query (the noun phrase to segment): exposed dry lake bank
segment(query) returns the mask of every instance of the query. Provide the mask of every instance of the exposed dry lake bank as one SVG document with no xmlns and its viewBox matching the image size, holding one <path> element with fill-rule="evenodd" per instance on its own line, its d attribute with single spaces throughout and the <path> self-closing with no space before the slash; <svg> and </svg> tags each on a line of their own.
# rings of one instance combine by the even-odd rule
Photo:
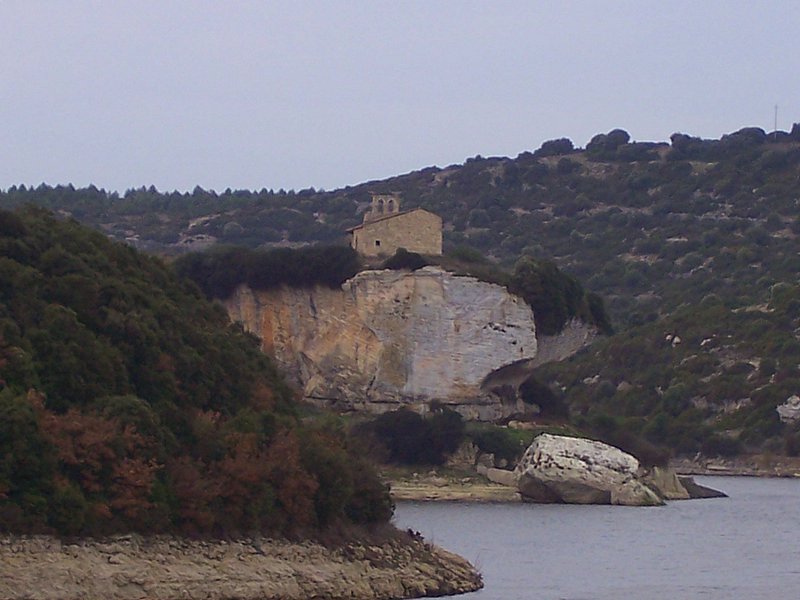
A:
<svg viewBox="0 0 800 600">
<path fill-rule="evenodd" d="M 452 501 L 475 502 L 520 502 L 521 498 L 516 488 L 493 482 L 473 471 L 445 469 L 422 473 L 394 469 L 387 476 L 391 489 L 391 496 L 396 501 Z"/>
<path fill-rule="evenodd" d="M 800 457 L 792 457 L 768 455 L 754 455 L 729 458 L 721 458 L 673 459 L 669 464 L 674 470 L 683 475 L 710 475 L 769 477 L 800 477 Z"/>
<path fill-rule="evenodd" d="M 0 536 L 0 597 L 4 600 L 178 600 L 286 600 L 327 599 L 384 600 L 464 593 L 482 588 L 482 578 L 466 560 L 411 535 L 404 534 L 380 543 L 355 542 L 333 549 L 309 541 L 299 543 L 263 538 L 256 538 L 233 541 L 199 541 L 170 537 L 119 536 L 102 540 L 63 541 L 49 536 Z"/>
</svg>

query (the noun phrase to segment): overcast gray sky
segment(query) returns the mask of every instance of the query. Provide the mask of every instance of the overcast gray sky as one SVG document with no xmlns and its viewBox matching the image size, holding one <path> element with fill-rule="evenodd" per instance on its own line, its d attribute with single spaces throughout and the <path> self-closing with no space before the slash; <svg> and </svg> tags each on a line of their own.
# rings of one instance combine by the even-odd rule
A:
<svg viewBox="0 0 800 600">
<path fill-rule="evenodd" d="M 463 2 L 451 1 L 275 2 L 155 0 L 71 1 L 0 0 L 0 186 L 51 184 L 95 185 L 117 191 L 152 184 L 161 190 L 295 188 L 335 188 L 435 165 L 457 164 L 476 154 L 514 156 L 551 138 L 568 137 L 583 147 L 594 134 L 621 126 L 636 140 L 667 140 L 674 131 L 713 138 L 749 125 L 773 130 L 774 105 L 778 105 L 778 128 L 788 130 L 800 117 L 800 8 L 799 1 L 519 1 Z"/>
</svg>

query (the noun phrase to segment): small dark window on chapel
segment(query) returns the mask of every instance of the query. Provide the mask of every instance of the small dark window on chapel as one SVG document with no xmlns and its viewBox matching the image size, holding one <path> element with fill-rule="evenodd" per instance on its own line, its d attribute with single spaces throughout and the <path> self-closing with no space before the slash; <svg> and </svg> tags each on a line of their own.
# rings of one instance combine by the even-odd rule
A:
<svg viewBox="0 0 800 600">
<path fill-rule="evenodd" d="M 380 240 L 375 240 L 375 246 L 377 247 L 381 245 L 381 244 Z"/>
</svg>

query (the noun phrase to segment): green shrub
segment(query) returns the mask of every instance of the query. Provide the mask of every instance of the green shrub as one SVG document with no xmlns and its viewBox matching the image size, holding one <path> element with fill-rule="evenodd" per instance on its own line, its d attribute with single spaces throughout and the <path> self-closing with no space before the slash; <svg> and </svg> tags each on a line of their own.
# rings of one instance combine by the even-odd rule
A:
<svg viewBox="0 0 800 600">
<path fill-rule="evenodd" d="M 715 434 L 711 434 L 703 440 L 700 449 L 703 454 L 707 456 L 712 456 L 729 457 L 738 455 L 742 451 L 743 445 L 738 439 Z"/>
<path fill-rule="evenodd" d="M 67 535 L 78 535 L 83 531 L 90 505 L 79 488 L 75 484 L 67 483 L 56 487 L 53 495 L 48 504 L 48 523 L 54 530 Z"/>
<path fill-rule="evenodd" d="M 542 416 L 557 418 L 567 418 L 569 414 L 568 408 L 561 398 L 554 393 L 548 385 L 541 384 L 533 375 L 523 382 L 519 389 L 519 393 L 522 400 L 527 404 L 534 404 L 539 407 Z"/>
<path fill-rule="evenodd" d="M 428 265 L 428 262 L 418 253 L 408 251 L 404 248 L 399 248 L 394 255 L 389 258 L 383 263 L 382 268 L 394 270 L 408 270 L 413 271 Z"/>
<path fill-rule="evenodd" d="M 385 523 L 391 519 L 394 511 L 394 504 L 391 498 L 389 486 L 380 480 L 375 470 L 373 464 L 361 457 L 353 455 L 351 459 L 350 469 L 352 473 L 353 492 L 345 507 L 345 516 L 354 523 L 366 524 Z"/>
<path fill-rule="evenodd" d="M 800 455 L 800 429 L 794 429 L 796 430 L 786 432 L 784 438 L 784 450 L 788 456 L 796 457 Z"/>
<path fill-rule="evenodd" d="M 465 430 L 465 424 L 463 418 L 456 411 L 441 407 L 434 407 L 433 414 L 426 419 L 431 428 L 435 450 L 445 459 L 459 448 L 464 438 Z"/>
<path fill-rule="evenodd" d="M 569 138 L 560 138 L 543 142 L 540 148 L 533 153 L 534 158 L 553 156 L 561 156 L 573 153 L 575 150 L 573 143 Z"/>
<path fill-rule="evenodd" d="M 372 435 L 375 441 L 385 448 L 390 462 L 408 465 L 436 465 L 443 464 L 449 455 L 458 448 L 464 437 L 464 424 L 460 415 L 449 409 L 434 407 L 431 415 L 427 419 L 405 408 L 380 415 L 360 428 L 359 435 Z"/>
<path fill-rule="evenodd" d="M 468 428 L 467 435 L 478 449 L 484 453 L 493 454 L 496 459 L 502 459 L 512 463 L 516 462 L 528 446 L 521 444 L 519 440 L 515 438 L 511 431 L 506 428 L 488 425 L 479 426 L 475 425 Z"/>
<path fill-rule="evenodd" d="M 559 333 L 570 319 L 579 318 L 585 321 L 595 322 L 597 313 L 602 323 L 607 323 L 601 304 L 594 298 L 591 311 L 586 296 L 581 286 L 575 280 L 561 272 L 552 262 L 538 260 L 528 257 L 524 257 L 517 262 L 508 287 L 511 292 L 520 296 L 532 307 L 538 332 L 542 334 L 551 335 Z"/>
<path fill-rule="evenodd" d="M 759 373 L 763 376 L 770 376 L 774 374 L 777 370 L 777 361 L 771 357 L 767 357 L 762 359 L 759 365 Z"/>
<path fill-rule="evenodd" d="M 623 419 L 596 410 L 590 417 L 587 424 L 590 434 L 603 442 L 616 447 L 636 457 L 643 466 L 665 466 L 668 462 L 671 455 L 669 449 L 655 445 L 632 431 L 632 421 L 627 422 Z"/>
<path fill-rule="evenodd" d="M 489 262 L 487 258 L 478 250 L 469 246 L 459 245 L 447 252 L 447 254 L 450 258 L 467 263 L 484 264 Z"/>
<path fill-rule="evenodd" d="M 356 251 L 344 246 L 316 246 L 296 249 L 282 248 L 270 250 L 255 250 L 233 246 L 216 246 L 208 251 L 188 254 L 175 261 L 174 266 L 177 273 L 194 281 L 211 298 L 227 298 L 238 285 L 245 284 L 254 289 L 263 290 L 285 285 L 292 287 L 308 287 L 320 285 L 336 288 L 360 270 L 360 260 Z"/>
</svg>

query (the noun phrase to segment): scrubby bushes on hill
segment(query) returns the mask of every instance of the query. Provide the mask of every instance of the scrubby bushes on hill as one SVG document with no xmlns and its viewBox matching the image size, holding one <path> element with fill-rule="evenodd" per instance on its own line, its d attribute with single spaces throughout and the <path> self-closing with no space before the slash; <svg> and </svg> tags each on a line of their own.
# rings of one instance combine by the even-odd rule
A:
<svg viewBox="0 0 800 600">
<path fill-rule="evenodd" d="M 572 141 L 567 138 L 561 138 L 545 141 L 532 155 L 532 157 L 536 158 L 552 156 L 561 156 L 570 154 L 576 151 Z"/>
<path fill-rule="evenodd" d="M 513 465 L 523 454 L 535 436 L 534 431 L 514 430 L 484 423 L 470 423 L 467 429 L 467 435 L 469 439 L 482 453 L 493 455 L 496 462 L 505 460 L 508 465 Z"/>
<path fill-rule="evenodd" d="M 668 447 L 680 455 L 708 454 L 725 456 L 750 451 L 782 452 L 787 449 L 784 440 L 793 437 L 792 428 L 779 420 L 775 407 L 800 390 L 800 346 L 795 338 L 800 324 L 800 286 L 786 284 L 773 285 L 769 304 L 747 310 L 730 309 L 719 297 L 710 295 L 698 306 L 686 307 L 668 319 L 653 322 L 596 343 L 589 351 L 562 363 L 543 366 L 536 371 L 537 379 L 551 387 L 564 388 L 563 398 L 577 424 L 604 434 L 622 432 L 640 435 L 653 444 Z"/>
<path fill-rule="evenodd" d="M 458 448 L 464 438 L 464 422 L 459 414 L 446 408 L 434 407 L 432 414 L 425 418 L 410 410 L 404 409 L 385 413 L 359 426 L 356 433 L 359 437 L 371 439 L 373 443 L 384 449 L 386 461 L 393 463 L 408 465 L 439 465 L 444 463 L 448 456 Z"/>
<path fill-rule="evenodd" d="M 552 262 L 525 257 L 517 263 L 508 286 L 509 291 L 519 295 L 532 307 L 538 331 L 544 334 L 551 335 L 559 333 L 570 319 L 577 318 L 585 322 L 595 324 L 603 333 L 610 334 L 612 329 L 604 310 L 602 301 L 597 295 L 587 295 L 577 281 L 561 272 Z"/>
<path fill-rule="evenodd" d="M 568 408 L 561 397 L 555 393 L 547 386 L 539 382 L 534 376 L 531 376 L 523 382 L 519 389 L 519 394 L 524 403 L 538 406 L 540 411 L 541 416 L 549 418 L 569 418 Z"/>
<path fill-rule="evenodd" d="M 403 465 L 441 465 L 467 440 L 474 444 L 481 452 L 493 454 L 497 460 L 504 459 L 511 464 L 524 452 L 535 434 L 529 431 L 513 430 L 485 423 L 465 423 L 458 413 L 441 406 L 434 406 L 432 412 L 424 417 L 406 408 L 385 413 L 360 424 L 353 430 L 353 435 L 377 450 L 377 454 L 387 463 Z"/>
<path fill-rule="evenodd" d="M 315 285 L 338 286 L 359 271 L 360 263 L 357 253 L 347 246 L 317 246 L 294 249 L 284 248 L 268 250 L 256 250 L 235 246 L 216 247 L 204 252 L 188 254 L 175 261 L 174 267 L 178 273 L 193 280 L 209 297 L 227 298 L 238 285 L 245 284 L 254 289 L 264 290 L 283 285 L 294 287 L 309 287 Z"/>
<path fill-rule="evenodd" d="M 125 531 L 176 531 L 203 535 L 256 531 L 276 533 L 321 527 L 341 520 L 365 523 L 388 520 L 392 512 L 388 491 L 370 467 L 352 453 L 342 433 L 298 423 L 289 389 L 253 337 L 230 325 L 223 310 L 202 298 L 197 289 L 178 280 L 164 264 L 69 221 L 59 221 L 42 209 L 29 209 L 16 214 L 0 211 L 0 531 L 94 535 Z"/>
<path fill-rule="evenodd" d="M 399 248 L 394 255 L 387 259 L 382 266 L 384 269 L 399 270 L 416 270 L 428 265 L 429 263 L 423 256 L 415 252 L 410 252 L 403 248 Z"/>
<path fill-rule="evenodd" d="M 611 406 L 608 410 L 632 420 L 625 423 L 681 453 L 699 451 L 709 430 L 738 439 L 746 450 L 762 448 L 779 453 L 792 432 L 771 417 L 775 404 L 797 390 L 797 372 L 791 365 L 798 343 L 793 334 L 796 316 L 780 310 L 784 323 L 766 314 L 766 325 L 743 313 L 741 325 L 722 312 L 707 312 L 706 299 L 714 299 L 726 310 L 764 306 L 777 282 L 796 283 L 800 262 L 796 249 L 800 225 L 797 205 L 800 157 L 800 123 L 786 133 L 747 128 L 712 141 L 676 133 L 670 145 L 633 143 L 624 131 L 598 135 L 587 151 L 573 148 L 567 139 L 543 144 L 541 153 L 522 152 L 516 159 L 475 157 L 462 166 L 433 167 L 385 180 L 328 192 L 243 191 L 239 190 L 160 193 L 153 188 L 130 190 L 122 196 L 93 188 L 15 186 L 0 193 L 0 205 L 7 207 L 33 202 L 66 212 L 121 239 L 135 235 L 136 243 L 165 252 L 181 252 L 185 245 L 166 246 L 161 242 L 202 234 L 245 245 L 282 244 L 289 240 L 320 242 L 340 239 L 346 229 L 358 224 L 371 192 L 401 191 L 405 208 L 423 207 L 443 215 L 445 248 L 469 247 L 490 259 L 485 265 L 461 261 L 484 280 L 508 284 L 508 274 L 498 274 L 497 263 L 510 271 L 520 255 L 552 259 L 561 270 L 602 296 L 617 328 L 636 332 L 633 339 L 624 338 L 581 357 L 586 372 L 574 380 L 572 364 L 552 367 L 570 405 L 584 412 L 589 401 Z M 688 307 L 679 322 L 693 327 L 721 323 L 737 356 L 724 355 L 736 364 L 746 355 L 755 368 L 753 373 L 728 373 L 715 349 L 707 346 L 688 355 L 657 346 L 666 330 L 676 330 L 671 315 Z M 722 418 L 714 410 L 747 398 L 754 402 Z M 683 385 L 689 399 L 679 396 L 671 379 Z M 228 273 L 221 273 L 220 288 L 229 289 Z M 601 384 L 582 383 L 602 371 Z M 660 394 L 672 388 L 665 403 Z M 628 380 L 634 389 L 618 386 Z M 725 450 L 722 443 L 705 445 Z"/>
<path fill-rule="evenodd" d="M 75 189 L 71 186 L 13 187 L 0 192 L 0 207 L 33 202 L 68 213 L 123 240 L 132 238 L 144 248 L 173 253 L 186 251 L 186 243 L 164 244 L 196 235 L 208 235 L 222 242 L 255 246 L 296 242 L 325 243 L 343 239 L 345 230 L 357 224 L 370 192 L 401 191 L 406 208 L 423 207 L 443 215 L 445 248 L 470 245 L 509 269 L 521 254 L 551 258 L 563 270 L 583 282 L 588 290 L 603 295 L 616 326 L 637 325 L 670 312 L 684 302 L 697 302 L 709 292 L 736 299 L 742 305 L 758 303 L 774 281 L 790 280 L 800 267 L 791 241 L 799 229 L 796 206 L 800 124 L 787 133 L 746 128 L 711 141 L 679 133 L 672 136 L 671 145 L 632 142 L 627 132 L 614 130 L 594 137 L 584 151 L 577 149 L 561 157 L 571 144 L 568 139 L 545 142 L 539 154 L 524 151 L 515 159 L 498 157 L 470 159 L 465 165 L 425 169 L 379 182 L 371 182 L 330 192 L 314 191 L 227 190 L 219 193 L 198 188 L 189 193 L 161 193 L 151 187 L 127 191 L 123 196 L 94 188 Z"/>
</svg>

